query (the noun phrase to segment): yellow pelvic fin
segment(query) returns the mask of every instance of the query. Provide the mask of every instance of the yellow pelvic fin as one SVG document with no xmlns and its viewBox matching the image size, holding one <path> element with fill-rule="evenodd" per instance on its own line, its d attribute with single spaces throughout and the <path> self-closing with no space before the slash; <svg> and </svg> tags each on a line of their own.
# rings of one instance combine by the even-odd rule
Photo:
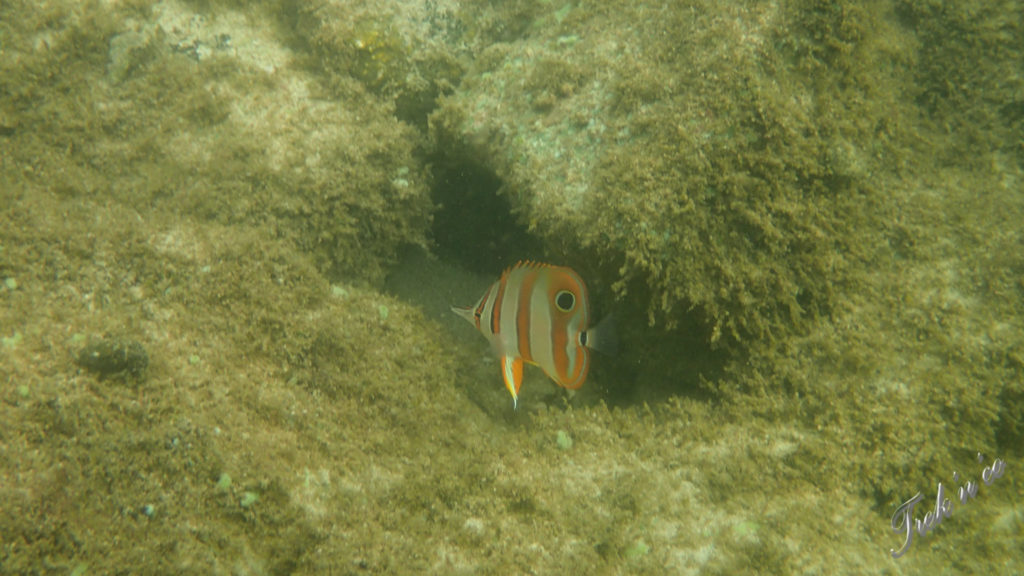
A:
<svg viewBox="0 0 1024 576">
<path fill-rule="evenodd" d="M 518 392 L 521 385 L 523 374 L 523 363 L 522 358 L 506 355 L 502 357 L 502 372 L 505 385 L 507 389 L 513 397 L 514 405 L 514 409 L 517 409 Z"/>
</svg>

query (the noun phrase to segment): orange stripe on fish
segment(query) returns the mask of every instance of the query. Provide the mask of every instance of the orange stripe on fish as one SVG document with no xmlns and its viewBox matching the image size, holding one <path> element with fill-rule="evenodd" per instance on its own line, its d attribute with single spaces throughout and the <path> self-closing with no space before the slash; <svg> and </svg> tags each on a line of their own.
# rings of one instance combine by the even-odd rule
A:
<svg viewBox="0 0 1024 576">
<path fill-rule="evenodd" d="M 479 331 L 481 327 L 480 323 L 484 308 L 487 298 L 490 294 L 491 289 L 489 288 L 488 292 L 484 296 L 476 307 L 473 314 L 473 318 L 468 318 L 475 326 Z"/>
<path fill-rule="evenodd" d="M 537 365 L 562 388 L 577 389 L 585 382 L 589 368 L 589 348 L 599 348 L 594 344 L 601 340 L 612 347 L 612 334 L 606 329 L 604 338 L 597 338 L 597 330 L 589 327 L 590 317 L 589 302 L 585 283 L 571 268 L 525 261 L 507 269 L 488 289 L 473 307 L 451 309 L 475 326 L 492 345 L 502 362 L 503 379 L 516 407 L 522 379 L 522 362 Z"/>
</svg>

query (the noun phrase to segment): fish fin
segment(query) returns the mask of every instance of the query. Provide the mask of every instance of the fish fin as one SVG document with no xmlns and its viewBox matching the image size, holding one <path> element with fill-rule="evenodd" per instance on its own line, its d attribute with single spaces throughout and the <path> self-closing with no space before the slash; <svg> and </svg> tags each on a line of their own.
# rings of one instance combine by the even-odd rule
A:
<svg viewBox="0 0 1024 576">
<path fill-rule="evenodd" d="M 518 393 L 521 385 L 523 374 L 523 362 L 521 358 L 508 355 L 502 355 L 502 369 L 503 379 L 507 389 L 513 397 L 514 409 L 517 409 Z"/>
<path fill-rule="evenodd" d="M 467 307 L 451 306 L 451 311 L 466 320 L 472 324 L 476 325 L 475 315 L 475 311 L 473 307 Z"/>
<path fill-rule="evenodd" d="M 618 350 L 618 340 L 616 332 L 615 320 L 613 314 L 609 314 L 595 326 L 585 332 L 585 346 L 609 356 L 615 356 Z"/>
</svg>

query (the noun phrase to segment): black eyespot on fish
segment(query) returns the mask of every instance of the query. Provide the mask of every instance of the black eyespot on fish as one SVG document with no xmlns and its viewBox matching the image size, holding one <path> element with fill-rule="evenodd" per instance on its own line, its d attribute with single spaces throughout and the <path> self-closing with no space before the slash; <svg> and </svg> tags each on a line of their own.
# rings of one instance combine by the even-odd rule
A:
<svg viewBox="0 0 1024 576">
<path fill-rule="evenodd" d="M 560 311 L 565 312 L 571 311 L 575 304 L 575 296 L 569 291 L 563 290 L 556 295 L 555 304 Z"/>
<path fill-rule="evenodd" d="M 581 332 L 579 337 L 580 343 L 583 347 L 587 345 L 587 332 Z"/>
</svg>

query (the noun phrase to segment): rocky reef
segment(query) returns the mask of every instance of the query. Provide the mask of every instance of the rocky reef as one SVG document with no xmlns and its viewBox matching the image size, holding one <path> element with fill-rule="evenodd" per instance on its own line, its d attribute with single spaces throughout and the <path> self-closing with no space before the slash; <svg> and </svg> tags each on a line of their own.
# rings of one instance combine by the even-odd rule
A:
<svg viewBox="0 0 1024 576">
<path fill-rule="evenodd" d="M 1022 571 L 1019 461 L 1024 413 L 1024 258 L 1022 14 L 1016 3 L 826 2 L 476 2 L 153 0 L 93 2 L 11 0 L 0 5 L 0 563 L 3 573 L 362 574 L 577 573 L 602 574 L 869 573 L 960 569 L 994 573 Z M 572 266 L 586 279 L 597 310 L 617 316 L 622 354 L 597 358 L 586 386 L 571 396 L 528 370 L 518 411 L 513 412 L 487 345 L 446 307 L 470 302 L 507 266 L 527 257 Z M 939 482 L 952 494 L 972 480 L 981 487 L 897 561 L 889 555 L 904 539 L 890 524 L 898 506 L 920 491 L 932 502 Z M 984 483 L 982 470 L 998 458 L 1007 464 L 1003 477 Z"/>
</svg>

